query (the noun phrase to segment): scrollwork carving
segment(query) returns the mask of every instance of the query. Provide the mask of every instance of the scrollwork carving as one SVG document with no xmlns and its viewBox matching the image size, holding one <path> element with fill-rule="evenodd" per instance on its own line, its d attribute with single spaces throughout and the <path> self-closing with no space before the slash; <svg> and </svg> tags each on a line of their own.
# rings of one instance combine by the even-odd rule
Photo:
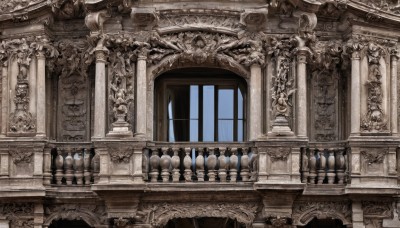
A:
<svg viewBox="0 0 400 228">
<path fill-rule="evenodd" d="M 388 202 L 382 201 L 362 201 L 362 206 L 364 217 L 367 217 L 372 218 L 370 217 L 379 218 L 389 218 L 393 216 L 393 211 L 392 202 L 386 201 Z"/>
<path fill-rule="evenodd" d="M 33 222 L 34 204 L 32 203 L 6 203 L 4 204 L 0 204 L 0 215 L 6 217 L 6 219 L 11 221 L 11 227 L 22 228 L 33 228 L 34 223 Z"/>
</svg>

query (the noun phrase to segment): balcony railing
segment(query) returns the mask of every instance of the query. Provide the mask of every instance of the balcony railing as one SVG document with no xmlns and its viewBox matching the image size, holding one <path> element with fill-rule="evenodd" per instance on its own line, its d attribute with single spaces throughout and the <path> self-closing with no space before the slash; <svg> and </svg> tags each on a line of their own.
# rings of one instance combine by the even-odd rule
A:
<svg viewBox="0 0 400 228">
<path fill-rule="evenodd" d="M 241 181 L 246 182 L 251 181 L 255 181 L 257 176 L 256 163 L 257 154 L 256 150 L 245 144 L 224 144 L 224 147 L 216 147 L 212 144 L 203 144 L 199 143 L 185 144 L 174 144 L 158 144 L 151 148 L 145 149 L 144 164 L 144 172 L 145 181 L 154 182 L 202 182 L 206 181 L 211 182 L 237 182 Z"/>
<path fill-rule="evenodd" d="M 346 148 L 330 148 L 326 149 L 322 148 L 304 148 L 302 151 L 302 165 L 301 169 L 302 179 L 302 183 L 317 184 L 343 184 L 347 182 L 348 176 L 348 161 L 347 152 Z"/>
<path fill-rule="evenodd" d="M 89 185 L 97 182 L 100 168 L 99 157 L 95 155 L 93 150 L 90 145 L 59 145 L 53 149 L 51 154 L 52 168 L 52 176 L 51 183 L 55 185 L 68 185 L 66 186 L 75 185 Z"/>
</svg>

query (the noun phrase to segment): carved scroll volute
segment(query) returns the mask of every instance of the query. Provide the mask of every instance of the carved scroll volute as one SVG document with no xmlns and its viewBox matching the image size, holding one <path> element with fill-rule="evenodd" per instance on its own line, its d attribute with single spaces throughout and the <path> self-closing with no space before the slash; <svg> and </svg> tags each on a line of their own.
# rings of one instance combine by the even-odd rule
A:
<svg viewBox="0 0 400 228">
<path fill-rule="evenodd" d="M 102 34 L 104 30 L 103 29 L 103 23 L 111 17 L 106 10 L 101 10 L 103 11 L 94 12 L 87 15 L 85 19 L 85 24 L 90 30 L 92 35 L 95 35 Z"/>
</svg>

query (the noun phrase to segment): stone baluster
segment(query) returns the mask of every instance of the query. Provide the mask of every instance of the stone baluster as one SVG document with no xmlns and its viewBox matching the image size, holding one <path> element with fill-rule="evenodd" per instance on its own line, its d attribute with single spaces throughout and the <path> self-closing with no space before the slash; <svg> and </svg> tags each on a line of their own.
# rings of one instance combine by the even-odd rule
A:
<svg viewBox="0 0 400 228">
<path fill-rule="evenodd" d="M 68 148 L 67 151 L 67 155 L 65 159 L 64 165 L 65 173 L 66 184 L 68 185 L 72 185 L 73 177 L 74 177 L 73 172 L 73 164 L 72 149 Z"/>
<path fill-rule="evenodd" d="M 184 165 L 185 170 L 184 171 L 184 177 L 186 182 L 191 182 L 192 180 L 192 172 L 191 168 L 192 164 L 192 160 L 190 154 L 192 150 L 191 148 L 184 148 L 185 152 L 185 155 L 183 163 Z"/>
<path fill-rule="evenodd" d="M 230 169 L 229 173 L 231 183 L 232 182 L 236 182 L 237 178 L 237 167 L 238 163 L 237 148 L 231 148 L 231 153 L 232 153 L 230 157 L 230 162 L 229 167 Z"/>
<path fill-rule="evenodd" d="M 179 182 L 180 174 L 180 158 L 178 154 L 179 152 L 179 148 L 173 148 L 173 153 L 174 153 L 171 159 L 171 164 L 173 169 L 172 172 L 172 178 L 173 182 Z"/>
<path fill-rule="evenodd" d="M 302 183 L 307 183 L 308 178 L 310 170 L 309 167 L 309 157 L 307 156 L 307 152 L 306 148 L 302 148 L 302 152 L 301 167 L 301 171 L 302 175 L 301 180 Z"/>
<path fill-rule="evenodd" d="M 172 156 L 168 155 L 168 148 L 162 147 L 164 148 L 161 148 L 163 156 L 162 154 L 160 161 L 161 171 L 161 175 L 163 182 L 168 182 L 170 177 L 170 171 L 171 161 L 171 157 Z"/>
<path fill-rule="evenodd" d="M 243 156 L 242 154 L 240 162 L 241 170 L 240 175 L 242 179 L 242 181 L 249 181 L 249 163 L 248 148 L 242 148 L 242 150 Z"/>
<path fill-rule="evenodd" d="M 335 170 L 335 160 L 334 151 L 332 148 L 330 151 L 329 149 L 328 164 L 328 168 L 327 172 L 328 182 L 329 184 L 333 184 L 335 181 L 335 175 L 336 177 Z"/>
<path fill-rule="evenodd" d="M 326 170 L 325 172 L 326 166 L 326 157 L 324 155 L 324 150 L 320 150 L 318 153 L 318 171 L 317 170 L 318 175 L 317 178 L 318 184 L 323 184 L 323 182 L 326 176 Z"/>
<path fill-rule="evenodd" d="M 92 173 L 91 173 L 93 177 L 93 181 L 95 184 L 98 183 L 99 179 L 100 167 L 100 156 L 98 152 L 97 151 L 92 159 L 91 163 L 91 167 Z"/>
<path fill-rule="evenodd" d="M 345 159 L 343 154 L 343 150 L 337 150 L 336 153 L 336 163 L 335 161 L 336 169 L 336 173 L 338 181 L 338 184 L 343 184 L 344 182 L 345 163 Z"/>
<path fill-rule="evenodd" d="M 309 174 L 309 183 L 311 184 L 315 184 L 316 180 L 317 172 L 317 162 L 315 154 L 316 156 L 316 151 L 312 151 L 310 152 L 309 165 L 310 169 Z"/>
<path fill-rule="evenodd" d="M 215 182 L 216 180 L 216 170 L 217 162 L 218 162 L 217 158 L 215 154 L 215 148 L 209 148 L 209 155 L 207 159 L 207 163 L 208 173 L 209 181 L 211 182 Z"/>
<path fill-rule="evenodd" d="M 227 178 L 227 169 L 229 165 L 229 162 L 227 162 L 227 157 L 226 159 L 225 153 L 226 149 L 224 148 L 219 148 L 220 156 L 218 157 L 218 161 L 219 165 L 218 174 L 220 181 L 221 182 L 226 182 Z"/>
<path fill-rule="evenodd" d="M 73 164 L 74 170 L 74 174 L 76 181 L 77 185 L 82 185 L 83 183 L 83 161 L 82 152 L 83 151 L 74 149 L 75 150 L 74 161 L 74 166 Z"/>
<path fill-rule="evenodd" d="M 64 163 L 64 159 L 62 155 L 62 151 L 59 149 L 57 149 L 57 155 L 55 159 L 55 165 L 56 169 L 55 178 L 55 184 L 57 185 L 61 185 L 62 183 L 62 179 L 64 175 L 63 172 Z"/>
<path fill-rule="evenodd" d="M 250 173 L 250 181 L 257 181 L 258 179 L 258 160 L 259 162 L 258 155 L 258 148 L 256 147 L 252 147 L 252 155 L 250 159 L 249 169 Z"/>
<path fill-rule="evenodd" d="M 150 150 L 148 148 L 144 148 L 143 150 L 142 159 L 142 165 L 143 181 L 149 181 L 150 163 L 150 158 L 149 153 L 150 155 Z"/>
<path fill-rule="evenodd" d="M 151 169 L 150 174 L 150 181 L 152 182 L 156 182 L 158 181 L 159 171 L 158 169 L 160 164 L 160 157 L 159 157 L 157 149 L 153 149 L 152 152 L 152 156 L 150 158 L 150 165 Z"/>
<path fill-rule="evenodd" d="M 90 150 L 89 152 L 87 148 L 83 149 L 83 157 L 84 173 L 84 177 L 85 185 L 90 185 L 91 181 L 90 162 L 91 164 L 90 154 Z"/>
<path fill-rule="evenodd" d="M 203 150 L 202 148 L 198 148 L 198 156 L 196 158 L 196 170 L 197 178 L 199 182 L 203 182 L 204 180 L 204 164 L 205 160 L 203 154 Z"/>
</svg>

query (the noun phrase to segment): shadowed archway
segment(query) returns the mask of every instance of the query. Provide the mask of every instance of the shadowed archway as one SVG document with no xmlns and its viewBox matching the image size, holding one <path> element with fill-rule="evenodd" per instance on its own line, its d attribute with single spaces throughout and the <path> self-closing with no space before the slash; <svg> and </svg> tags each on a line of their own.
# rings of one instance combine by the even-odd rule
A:
<svg viewBox="0 0 400 228">
<path fill-rule="evenodd" d="M 246 226 L 234 220 L 227 218 L 220 218 L 206 217 L 202 217 L 200 218 L 179 218 L 171 220 L 168 223 L 164 228 L 245 228 Z"/>
</svg>

